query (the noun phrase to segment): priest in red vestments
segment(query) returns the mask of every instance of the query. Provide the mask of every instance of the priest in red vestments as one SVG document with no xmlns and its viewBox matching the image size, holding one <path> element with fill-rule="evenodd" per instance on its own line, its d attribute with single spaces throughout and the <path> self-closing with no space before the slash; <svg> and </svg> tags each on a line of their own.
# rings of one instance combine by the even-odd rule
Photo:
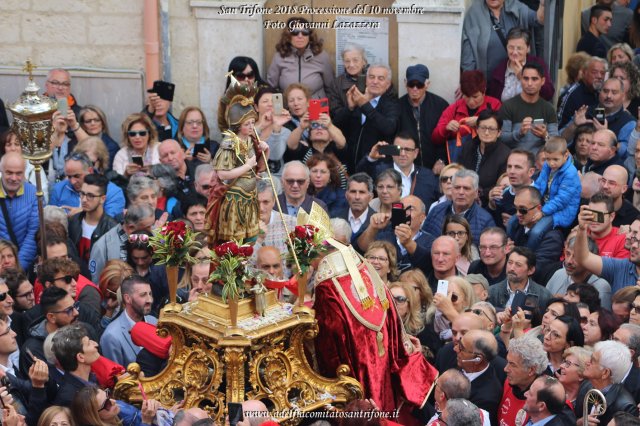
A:
<svg viewBox="0 0 640 426">
<path fill-rule="evenodd" d="M 329 241 L 337 250 L 327 255 L 320 263 L 317 270 L 314 307 L 319 328 L 315 346 L 320 373 L 327 377 L 336 377 L 336 370 L 341 363 L 351 367 L 351 373 L 364 387 L 364 398 L 372 398 L 382 411 L 392 412 L 404 402 L 420 408 L 424 405 L 437 375 L 437 370 L 429 364 L 404 331 L 403 325 L 392 302 L 392 296 L 373 268 L 352 249 L 330 239 Z"/>
</svg>

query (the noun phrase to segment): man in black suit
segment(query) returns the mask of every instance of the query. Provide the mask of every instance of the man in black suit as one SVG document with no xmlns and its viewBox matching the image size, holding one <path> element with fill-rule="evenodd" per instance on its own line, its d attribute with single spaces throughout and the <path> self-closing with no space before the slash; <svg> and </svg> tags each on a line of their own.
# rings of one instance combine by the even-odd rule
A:
<svg viewBox="0 0 640 426">
<path fill-rule="evenodd" d="M 301 208 L 309 214 L 312 207 L 313 201 L 322 207 L 328 213 L 327 205 L 321 200 L 306 193 L 310 182 L 310 172 L 308 167 L 303 163 L 297 160 L 286 163 L 283 168 L 282 181 L 284 192 L 278 197 L 283 213 L 296 217 L 299 209 Z M 277 210 L 277 205 L 274 205 L 274 210 Z"/>
<path fill-rule="evenodd" d="M 548 426 L 573 426 L 577 423 L 575 416 L 570 410 L 566 409 L 565 398 L 565 391 L 562 385 L 556 378 L 545 375 L 543 375 L 534 380 L 529 389 L 525 394 L 526 400 L 523 409 L 527 414 L 529 419 L 529 424 L 541 424 L 538 422 L 542 422 Z"/>
<path fill-rule="evenodd" d="M 372 64 L 367 71 L 365 93 L 358 91 L 357 85 L 353 85 L 346 93 L 348 107 L 334 118 L 335 125 L 340 128 L 345 135 L 350 152 L 349 170 L 353 172 L 356 162 L 367 154 L 373 145 L 382 140 L 390 142 L 395 134 L 400 111 L 397 97 L 391 88 L 392 78 L 392 71 L 388 65 L 380 64 Z"/>
<path fill-rule="evenodd" d="M 458 367 L 471 382 L 471 392 L 468 399 L 480 408 L 486 410 L 490 415 L 491 424 L 497 424 L 497 409 L 502 396 L 503 386 L 490 363 L 498 355 L 498 345 L 495 337 L 491 332 L 484 330 L 471 330 L 462 337 L 456 350 Z"/>
<path fill-rule="evenodd" d="M 375 180 L 381 171 L 392 168 L 399 172 L 402 179 L 402 196 L 414 195 L 421 199 L 428 211 L 432 203 L 440 197 L 438 180 L 430 169 L 415 164 L 420 149 L 411 135 L 406 133 L 399 133 L 394 139 L 393 144 L 398 150 L 398 155 L 388 156 L 380 154 L 379 149 L 389 144 L 384 141 L 379 141 L 372 148 L 368 155 L 362 158 L 356 166 L 356 171 L 367 173 Z"/>
<path fill-rule="evenodd" d="M 337 217 L 346 220 L 350 225 L 352 232 L 351 243 L 353 244 L 361 234 L 369 225 L 371 216 L 376 212 L 368 206 L 373 197 L 373 179 L 367 173 L 356 173 L 348 178 L 347 183 L 347 189 L 345 195 L 349 208 L 338 212 Z"/>
</svg>

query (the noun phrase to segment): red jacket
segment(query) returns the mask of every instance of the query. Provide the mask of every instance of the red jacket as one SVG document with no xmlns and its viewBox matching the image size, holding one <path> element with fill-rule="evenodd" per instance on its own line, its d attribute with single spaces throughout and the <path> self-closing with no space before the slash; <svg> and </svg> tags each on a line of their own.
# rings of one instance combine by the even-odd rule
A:
<svg viewBox="0 0 640 426">
<path fill-rule="evenodd" d="M 470 116 L 467 105 L 463 98 L 452 104 L 444 110 L 432 134 L 432 143 L 436 145 L 441 145 L 448 141 L 456 138 L 456 133 L 446 130 L 446 126 L 451 120 L 455 120 L 459 121 Z M 497 112 L 501 107 L 501 102 L 497 99 L 489 96 L 485 96 L 482 105 L 479 107 L 474 116 L 476 116 L 482 111 L 489 107 Z M 466 136 L 466 132 L 461 135 Z"/>
</svg>

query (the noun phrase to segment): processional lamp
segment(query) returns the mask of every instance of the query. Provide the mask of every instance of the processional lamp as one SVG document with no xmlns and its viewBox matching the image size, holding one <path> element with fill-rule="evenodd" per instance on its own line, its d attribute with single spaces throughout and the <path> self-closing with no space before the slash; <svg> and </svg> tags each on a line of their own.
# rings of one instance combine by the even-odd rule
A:
<svg viewBox="0 0 640 426">
<path fill-rule="evenodd" d="M 33 71 L 35 67 L 29 58 L 22 69 L 29 74 L 29 81 L 24 91 L 16 101 L 7 105 L 13 116 L 12 129 L 16 134 L 21 145 L 23 157 L 33 165 L 36 177 L 37 197 L 40 232 L 40 245 L 42 258 L 46 260 L 46 238 L 43 209 L 44 205 L 44 196 L 41 178 L 42 164 L 52 156 L 51 139 L 53 130 L 52 121 L 52 115 L 57 109 L 57 102 L 45 96 L 41 97 L 38 93 L 39 89 L 33 79 Z"/>
</svg>

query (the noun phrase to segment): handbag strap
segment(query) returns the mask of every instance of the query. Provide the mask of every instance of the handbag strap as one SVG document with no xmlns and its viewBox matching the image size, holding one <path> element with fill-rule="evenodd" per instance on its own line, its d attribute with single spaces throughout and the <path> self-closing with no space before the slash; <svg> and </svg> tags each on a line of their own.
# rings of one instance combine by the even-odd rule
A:
<svg viewBox="0 0 640 426">
<path fill-rule="evenodd" d="M 498 19 L 494 16 L 492 12 L 490 10 L 489 14 L 492 25 L 492 30 L 494 30 L 499 38 L 502 44 L 506 51 L 507 41 L 502 31 L 502 27 L 501 26 Z"/>
<path fill-rule="evenodd" d="M 16 247 L 20 247 L 19 246 L 17 239 L 13 230 L 10 218 L 8 212 L 6 204 L 6 200 L 3 196 L 0 199 L 0 207 L 2 211 L 10 238 L 13 243 Z"/>
</svg>

